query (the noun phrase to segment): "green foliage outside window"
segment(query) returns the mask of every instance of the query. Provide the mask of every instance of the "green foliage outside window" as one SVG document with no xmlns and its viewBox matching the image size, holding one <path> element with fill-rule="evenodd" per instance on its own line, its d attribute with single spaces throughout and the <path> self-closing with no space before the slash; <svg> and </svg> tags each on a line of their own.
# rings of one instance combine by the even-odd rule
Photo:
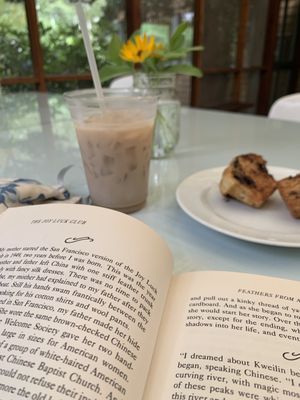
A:
<svg viewBox="0 0 300 400">
<path fill-rule="evenodd" d="M 46 74 L 56 75 L 88 73 L 89 69 L 81 34 L 79 30 L 74 6 L 67 0 L 36 0 L 36 5 L 39 24 L 40 39 L 43 51 L 44 69 Z M 29 45 L 27 24 L 25 13 L 24 1 L 8 0 L 0 0 L 0 77 L 33 76 L 31 57 L 31 51 Z M 124 29 L 121 25 L 124 18 L 124 9 L 123 0 L 96 0 L 85 6 L 86 15 L 91 27 L 90 31 L 93 39 L 93 46 L 99 67 L 103 64 L 102 50 L 108 43 L 113 33 L 124 35 Z M 64 85 L 63 90 L 71 88 L 75 82 L 70 82 Z M 62 84 L 48 84 L 53 90 Z M 88 83 L 82 82 L 83 86 Z"/>
<path fill-rule="evenodd" d="M 0 77 L 7 77 L 25 75 L 32 75 L 32 67 L 30 55 L 29 43 L 24 8 L 22 4 L 6 2 L 5 0 L 0 0 Z"/>
</svg>

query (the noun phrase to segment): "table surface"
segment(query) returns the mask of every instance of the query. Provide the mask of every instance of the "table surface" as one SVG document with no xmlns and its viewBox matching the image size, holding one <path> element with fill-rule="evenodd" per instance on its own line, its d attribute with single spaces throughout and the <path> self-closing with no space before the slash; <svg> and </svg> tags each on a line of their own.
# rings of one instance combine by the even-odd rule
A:
<svg viewBox="0 0 300 400">
<path fill-rule="evenodd" d="M 262 154 L 270 165 L 300 169 L 300 123 L 271 120 L 265 117 L 197 109 L 182 108 L 181 119 L 180 141 L 174 153 L 169 158 L 160 160 L 151 160 L 149 194 L 146 207 L 131 215 L 144 222 L 154 229 L 168 244 L 174 257 L 174 272 L 198 270 L 225 270 L 268 275 L 300 280 L 300 249 L 258 244 L 238 239 L 219 233 L 200 224 L 183 212 L 176 201 L 175 193 L 177 187 L 182 180 L 197 171 L 227 165 L 235 155 L 251 152 Z M 66 187 L 75 195 L 87 196 L 88 191 L 74 129 L 62 95 L 29 93 L 4 95 L 0 99 L 0 172 L 2 177 L 17 177 L 37 179 L 44 183 L 55 184 L 58 172 L 67 165 L 75 166 L 65 176 Z"/>
</svg>

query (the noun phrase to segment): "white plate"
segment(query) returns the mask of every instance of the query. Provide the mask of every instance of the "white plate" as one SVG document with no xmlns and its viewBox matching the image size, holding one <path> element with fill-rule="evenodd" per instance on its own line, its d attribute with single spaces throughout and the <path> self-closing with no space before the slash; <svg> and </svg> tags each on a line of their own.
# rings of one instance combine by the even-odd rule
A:
<svg viewBox="0 0 300 400">
<path fill-rule="evenodd" d="M 219 184 L 224 167 L 200 171 L 190 176 L 183 181 L 178 187 L 176 193 L 177 202 L 184 211 L 191 217 L 202 224 L 214 230 L 233 237 L 257 243 L 280 246 L 291 247 L 300 247 L 300 221 L 292 217 L 283 202 L 277 190 L 261 209 L 255 209 L 234 200 L 226 200 L 221 194 L 219 190 Z M 277 180 L 300 172 L 299 171 L 280 167 L 268 167 L 268 170 Z"/>
</svg>

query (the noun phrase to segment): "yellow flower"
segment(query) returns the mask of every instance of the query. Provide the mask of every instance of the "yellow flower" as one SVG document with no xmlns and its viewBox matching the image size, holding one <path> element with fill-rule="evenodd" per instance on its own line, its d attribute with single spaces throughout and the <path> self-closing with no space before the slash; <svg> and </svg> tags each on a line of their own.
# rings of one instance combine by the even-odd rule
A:
<svg viewBox="0 0 300 400">
<path fill-rule="evenodd" d="M 161 57 L 158 51 L 163 49 L 163 44 L 156 44 L 154 36 L 147 37 L 145 33 L 143 36 L 139 35 L 135 36 L 133 40 L 129 40 L 121 47 L 120 55 L 123 60 L 135 63 L 141 63 L 148 58 L 153 57 Z"/>
</svg>

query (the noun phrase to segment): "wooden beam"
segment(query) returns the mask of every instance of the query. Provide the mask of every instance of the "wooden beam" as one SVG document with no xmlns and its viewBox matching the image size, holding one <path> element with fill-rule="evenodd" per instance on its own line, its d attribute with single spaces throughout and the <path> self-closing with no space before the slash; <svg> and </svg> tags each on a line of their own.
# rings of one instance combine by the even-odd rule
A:
<svg viewBox="0 0 300 400">
<path fill-rule="evenodd" d="M 55 82 L 74 81 L 87 81 L 91 80 L 92 82 L 92 78 L 91 75 L 87 73 L 87 74 L 75 74 L 55 75 L 45 75 L 45 80 L 48 81 Z"/>
<path fill-rule="evenodd" d="M 40 38 L 38 26 L 38 21 L 35 3 L 35 0 L 25 0 L 25 6 L 28 28 L 29 39 L 32 56 L 33 70 L 35 78 L 37 78 L 38 82 L 38 90 L 43 92 L 47 90 L 44 71 L 43 62 L 42 48 L 40 42 Z"/>
<path fill-rule="evenodd" d="M 241 72 L 250 72 L 263 71 L 267 69 L 262 66 L 250 66 L 248 67 L 244 67 L 240 69 L 232 67 L 224 68 L 211 68 L 203 69 L 204 75 L 212 75 L 233 74 Z M 92 76 L 88 73 L 84 74 L 80 74 L 48 75 L 50 74 L 45 75 L 45 81 L 54 82 L 77 81 L 92 81 Z M 4 78 L 0 79 L 0 84 L 4 86 L 5 85 L 24 84 L 38 84 L 38 79 L 34 77 L 26 76 L 22 77 L 14 77 Z M 290 68 L 290 65 L 287 67 Z"/>
<path fill-rule="evenodd" d="M 34 77 L 28 76 L 25 76 L 21 77 L 14 77 L 4 78 L 0 79 L 0 84 L 4 86 L 6 85 L 25 84 L 38 84 L 38 79 Z"/>
<path fill-rule="evenodd" d="M 141 1 L 139 0 L 126 0 L 125 3 L 126 12 L 127 30 L 127 37 L 130 37 L 133 32 L 140 28 L 141 22 Z"/>
<path fill-rule="evenodd" d="M 194 30 L 193 45 L 196 46 L 202 45 L 203 38 L 204 22 L 204 0 L 194 0 Z M 193 107 L 199 107 L 200 89 L 200 78 L 192 77 L 191 84 L 191 94 L 190 105 Z M 193 52 L 193 65 L 199 68 L 202 68 L 202 63 L 201 52 Z"/>
<path fill-rule="evenodd" d="M 67 74 L 63 75 L 44 75 L 45 81 L 54 82 L 78 81 L 92 81 L 92 78 L 90 74 Z M 37 78 L 28 76 L 25 76 L 21 77 L 14 77 L 4 78 L 0 79 L 0 83 L 4 86 L 4 85 L 27 84 L 38 84 L 39 82 Z"/>
<path fill-rule="evenodd" d="M 300 46 L 300 3 L 298 4 L 297 19 L 297 24 L 295 40 L 294 47 L 294 51 L 292 63 L 291 72 L 289 82 L 289 93 L 293 93 L 297 91 L 298 90 L 297 86 L 299 73 L 300 65 L 300 50 L 299 52 Z"/>
<path fill-rule="evenodd" d="M 239 67 L 233 67 L 213 68 L 203 68 L 203 73 L 206 75 L 211 75 L 232 74 L 238 74 L 246 72 L 253 72 L 266 70 L 264 66 L 256 65 L 252 65 L 254 66 L 243 67 L 237 68 Z"/>
<path fill-rule="evenodd" d="M 269 4 L 268 11 L 266 31 L 264 43 L 263 64 L 264 68 L 261 73 L 260 78 L 260 85 L 258 93 L 257 114 L 266 115 L 269 109 L 269 100 L 271 91 L 272 83 L 273 66 L 274 62 L 276 46 L 277 42 L 278 22 L 279 17 L 280 5 L 281 0 L 269 0 Z"/>
<path fill-rule="evenodd" d="M 247 26 L 249 15 L 249 0 L 241 0 L 240 5 L 240 17 L 239 24 L 237 45 L 236 54 L 236 64 L 237 72 L 235 75 L 233 84 L 232 101 L 234 103 L 240 103 L 240 98 L 242 86 L 243 71 L 244 55 L 246 43 L 247 30 Z"/>
</svg>

